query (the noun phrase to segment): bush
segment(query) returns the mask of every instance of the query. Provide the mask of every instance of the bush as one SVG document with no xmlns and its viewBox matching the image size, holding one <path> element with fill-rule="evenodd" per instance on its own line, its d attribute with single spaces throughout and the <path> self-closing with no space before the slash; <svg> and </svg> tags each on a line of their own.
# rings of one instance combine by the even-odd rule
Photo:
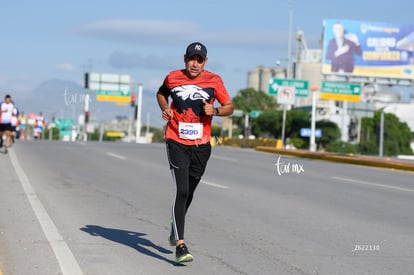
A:
<svg viewBox="0 0 414 275">
<path fill-rule="evenodd" d="M 291 138 L 290 140 L 290 144 L 291 144 L 296 147 L 294 148 L 303 149 L 307 149 L 309 146 L 309 142 L 306 142 L 306 140 L 302 138 L 297 137 L 295 138 Z"/>
<path fill-rule="evenodd" d="M 358 153 L 358 145 L 340 141 L 336 141 L 328 144 L 327 145 L 325 149 L 326 151 L 331 152 L 342 153 L 346 154 L 350 154 L 350 153 L 354 154 Z"/>
</svg>

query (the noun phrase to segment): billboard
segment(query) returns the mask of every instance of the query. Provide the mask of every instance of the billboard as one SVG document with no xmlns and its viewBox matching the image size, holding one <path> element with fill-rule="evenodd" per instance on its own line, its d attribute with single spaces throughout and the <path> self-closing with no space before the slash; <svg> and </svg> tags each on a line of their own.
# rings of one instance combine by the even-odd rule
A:
<svg viewBox="0 0 414 275">
<path fill-rule="evenodd" d="M 410 79 L 414 79 L 414 25 L 408 25 L 379 23 L 334 19 L 324 19 L 323 43 L 322 74 L 334 74 L 369 77 L 377 77 Z"/>
</svg>

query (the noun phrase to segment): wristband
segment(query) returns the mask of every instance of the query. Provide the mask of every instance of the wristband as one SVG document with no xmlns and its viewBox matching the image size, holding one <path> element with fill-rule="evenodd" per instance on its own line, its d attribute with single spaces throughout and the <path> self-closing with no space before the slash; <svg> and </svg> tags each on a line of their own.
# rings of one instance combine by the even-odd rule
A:
<svg viewBox="0 0 414 275">
<path fill-rule="evenodd" d="M 214 114 L 215 116 L 219 116 L 219 109 L 218 108 L 214 108 Z"/>
</svg>

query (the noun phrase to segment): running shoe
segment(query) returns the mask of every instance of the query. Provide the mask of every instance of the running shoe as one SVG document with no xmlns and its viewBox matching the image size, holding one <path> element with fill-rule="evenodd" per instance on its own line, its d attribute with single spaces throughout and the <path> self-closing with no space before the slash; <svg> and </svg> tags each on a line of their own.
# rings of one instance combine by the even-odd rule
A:
<svg viewBox="0 0 414 275">
<path fill-rule="evenodd" d="M 183 243 L 176 247 L 176 262 L 179 263 L 188 262 L 193 261 L 194 258 L 193 257 L 188 250 L 188 249 L 185 243 Z"/>
</svg>

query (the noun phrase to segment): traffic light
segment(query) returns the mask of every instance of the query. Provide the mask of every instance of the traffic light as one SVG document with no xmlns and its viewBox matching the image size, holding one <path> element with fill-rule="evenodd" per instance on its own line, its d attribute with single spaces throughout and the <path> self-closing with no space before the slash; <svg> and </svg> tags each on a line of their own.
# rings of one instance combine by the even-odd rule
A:
<svg viewBox="0 0 414 275">
<path fill-rule="evenodd" d="M 135 93 L 131 93 L 131 98 L 130 105 L 131 107 L 135 107 L 136 98 L 136 94 Z"/>
<path fill-rule="evenodd" d="M 85 112 L 85 124 L 89 123 L 89 112 Z"/>
<path fill-rule="evenodd" d="M 89 73 L 85 73 L 84 76 L 84 85 L 85 89 L 89 89 Z"/>
</svg>

